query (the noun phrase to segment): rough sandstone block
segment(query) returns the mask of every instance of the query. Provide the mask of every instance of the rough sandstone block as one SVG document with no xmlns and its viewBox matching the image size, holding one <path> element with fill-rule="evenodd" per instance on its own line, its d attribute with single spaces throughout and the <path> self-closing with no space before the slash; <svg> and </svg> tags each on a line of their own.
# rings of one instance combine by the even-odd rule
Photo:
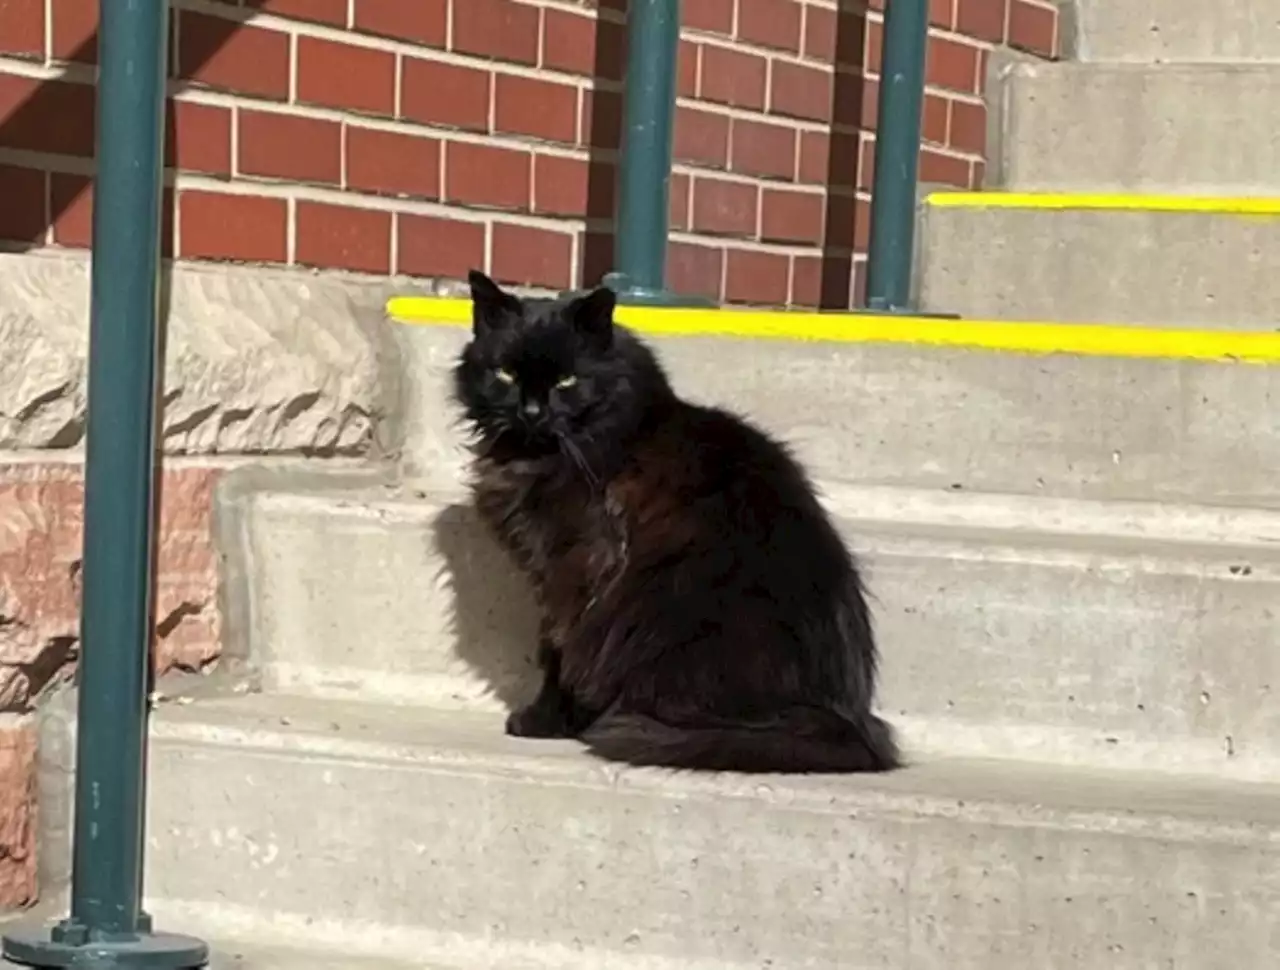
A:
<svg viewBox="0 0 1280 970">
<path fill-rule="evenodd" d="M 395 382 L 379 381 L 383 305 L 393 286 L 297 272 L 241 268 L 176 265 L 168 276 L 164 304 L 168 317 L 163 441 L 168 452 L 193 454 L 285 452 L 316 454 L 360 454 L 371 449 L 376 424 L 386 413 Z M 89 262 L 84 256 L 0 254 L 0 449 L 60 448 L 80 445 L 84 434 L 89 298 Z"/>
</svg>

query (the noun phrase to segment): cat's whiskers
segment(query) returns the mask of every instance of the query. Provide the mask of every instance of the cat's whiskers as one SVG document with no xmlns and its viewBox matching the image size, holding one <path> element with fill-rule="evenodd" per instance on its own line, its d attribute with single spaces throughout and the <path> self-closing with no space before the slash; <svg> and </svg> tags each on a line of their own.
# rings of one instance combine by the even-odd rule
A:
<svg viewBox="0 0 1280 970">
<path fill-rule="evenodd" d="M 581 448 L 566 434 L 557 434 L 557 440 L 564 452 L 582 472 L 587 479 L 590 486 L 594 489 L 598 488 L 600 484 L 599 478 L 593 470 Z"/>
</svg>

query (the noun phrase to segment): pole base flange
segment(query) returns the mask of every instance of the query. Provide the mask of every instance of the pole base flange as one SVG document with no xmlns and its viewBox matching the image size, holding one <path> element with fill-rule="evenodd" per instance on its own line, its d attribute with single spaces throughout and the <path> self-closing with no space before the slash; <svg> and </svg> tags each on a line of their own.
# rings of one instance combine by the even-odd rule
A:
<svg viewBox="0 0 1280 970">
<path fill-rule="evenodd" d="M 679 294 L 663 289 L 654 289 L 637 285 L 627 276 L 621 273 L 608 273 L 601 282 L 616 293 L 619 304 L 634 306 L 705 308 L 717 306 L 715 301 L 704 297 Z"/>
<path fill-rule="evenodd" d="M 143 934 L 127 940 L 91 940 L 81 943 L 68 938 L 62 927 L 45 927 L 7 932 L 2 940 L 2 956 L 10 962 L 34 968 L 72 968 L 76 970 L 192 970 L 206 966 L 209 956 L 209 947 L 202 941 L 192 937 L 167 933 Z"/>
</svg>

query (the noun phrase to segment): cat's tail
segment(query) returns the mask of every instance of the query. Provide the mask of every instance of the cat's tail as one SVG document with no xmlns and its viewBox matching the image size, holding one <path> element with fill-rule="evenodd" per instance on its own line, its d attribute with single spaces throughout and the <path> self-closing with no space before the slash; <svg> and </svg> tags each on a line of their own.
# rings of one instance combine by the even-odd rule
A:
<svg viewBox="0 0 1280 970">
<path fill-rule="evenodd" d="M 840 773 L 889 771 L 902 764 L 892 727 L 869 711 L 854 720 L 827 709 L 799 706 L 783 710 L 767 719 L 736 723 L 714 718 L 702 723 L 670 724 L 644 713 L 606 712 L 580 738 L 599 757 L 632 765 L 760 773 Z"/>
</svg>

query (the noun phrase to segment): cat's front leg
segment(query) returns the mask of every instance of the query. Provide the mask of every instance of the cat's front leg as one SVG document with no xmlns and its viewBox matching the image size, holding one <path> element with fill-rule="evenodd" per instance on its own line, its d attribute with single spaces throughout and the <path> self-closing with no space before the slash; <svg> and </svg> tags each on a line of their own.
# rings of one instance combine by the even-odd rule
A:
<svg viewBox="0 0 1280 970">
<path fill-rule="evenodd" d="M 543 673 L 543 681 L 537 697 L 528 705 L 510 714 L 506 723 L 506 733 L 513 736 L 535 738 L 560 738 L 573 737 L 583 729 L 579 724 L 581 717 L 575 717 L 575 705 L 571 695 L 564 690 L 560 682 L 560 653 L 544 635 L 540 640 L 538 657 Z"/>
</svg>

